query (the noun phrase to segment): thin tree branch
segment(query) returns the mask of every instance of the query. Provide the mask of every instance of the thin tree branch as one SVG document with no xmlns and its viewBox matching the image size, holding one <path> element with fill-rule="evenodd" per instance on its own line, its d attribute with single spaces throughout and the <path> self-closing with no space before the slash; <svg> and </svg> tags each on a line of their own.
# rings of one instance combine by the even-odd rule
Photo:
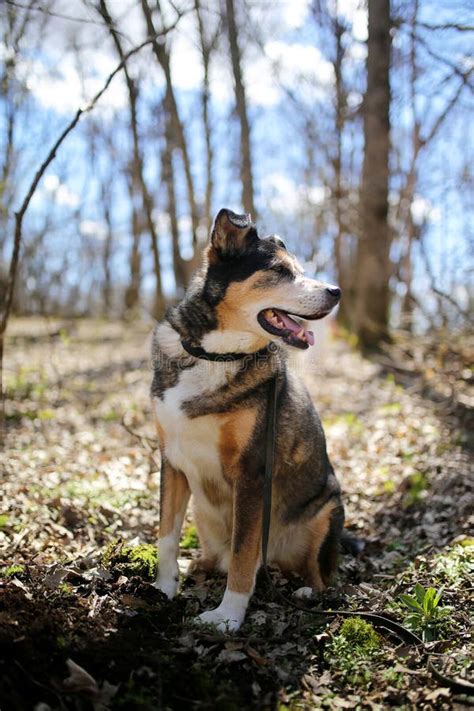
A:
<svg viewBox="0 0 474 711">
<path fill-rule="evenodd" d="M 38 6 L 24 5 L 13 0 L 5 0 L 6 4 L 19 9 L 30 11 L 32 10 L 41 13 L 50 17 L 86 24 L 91 24 L 99 26 L 104 26 L 104 23 L 93 19 L 83 18 L 54 12 L 54 11 Z"/>
<path fill-rule="evenodd" d="M 474 31 L 474 25 L 466 25 L 455 23 L 432 24 L 418 21 L 416 25 L 424 29 L 437 31 L 438 30 L 456 30 L 462 32 L 470 32 Z"/>
<path fill-rule="evenodd" d="M 420 250 L 425 266 L 426 271 L 430 281 L 430 287 L 434 294 L 438 297 L 438 301 L 442 314 L 442 318 L 445 318 L 442 308 L 442 301 L 445 300 L 465 319 L 469 319 L 470 315 L 452 296 L 435 286 L 435 276 L 426 249 L 423 238 L 419 242 Z"/>
<path fill-rule="evenodd" d="M 458 87 L 457 90 L 451 99 L 446 105 L 443 111 L 439 115 L 428 134 L 424 137 L 420 137 L 420 148 L 421 148 L 428 144 L 434 137 L 439 130 L 452 109 L 456 104 L 461 94 L 465 84 L 461 82 Z"/>
<path fill-rule="evenodd" d="M 448 67 L 468 85 L 471 89 L 473 88 L 468 82 L 470 74 L 472 73 L 472 68 L 470 68 L 466 71 L 464 71 L 455 63 L 448 58 L 434 51 L 430 46 L 425 39 L 416 34 L 417 40 L 427 53 L 432 58 Z"/>
<path fill-rule="evenodd" d="M 73 118 L 61 134 L 36 172 L 28 191 L 18 211 L 15 212 L 15 229 L 13 247 L 5 296 L 5 302 L 0 320 L 0 442 L 3 438 L 5 419 L 5 396 L 3 388 L 3 368 L 4 338 L 11 310 L 22 237 L 22 225 L 25 214 L 41 179 L 49 166 L 54 159 L 59 148 L 68 135 L 74 130 L 82 115 L 91 111 L 109 87 L 113 79 L 123 68 L 128 60 L 148 45 L 155 43 L 157 38 L 166 34 L 175 28 L 181 16 L 178 16 L 174 23 L 148 39 L 128 52 L 109 76 L 100 90 L 84 108 L 79 108 Z"/>
</svg>

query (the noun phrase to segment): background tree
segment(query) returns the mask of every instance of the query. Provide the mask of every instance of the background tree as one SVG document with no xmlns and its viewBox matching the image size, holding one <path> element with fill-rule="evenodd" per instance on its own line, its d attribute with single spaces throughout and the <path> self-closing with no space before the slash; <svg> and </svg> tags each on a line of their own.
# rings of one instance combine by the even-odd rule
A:
<svg viewBox="0 0 474 711">
<path fill-rule="evenodd" d="M 254 198 L 254 186 L 252 166 L 252 157 L 250 129 L 245 87 L 242 70 L 241 50 L 239 46 L 238 28 L 235 9 L 234 0 L 226 0 L 226 21 L 229 41 L 230 55 L 234 80 L 236 107 L 240 130 L 240 174 L 242 190 L 242 204 L 245 212 L 251 213 L 255 220 L 256 212 Z"/>
<path fill-rule="evenodd" d="M 388 219 L 389 163 L 390 141 L 390 87 L 391 25 L 389 0 L 368 0 L 368 29 L 367 86 L 364 101 L 364 154 L 362 180 L 360 196 L 360 213 L 361 227 L 357 250 L 355 292 L 355 328 L 362 347 L 371 348 L 379 346 L 381 341 L 387 339 L 389 328 L 390 284 L 391 267 L 390 262 L 391 234 Z"/>
</svg>

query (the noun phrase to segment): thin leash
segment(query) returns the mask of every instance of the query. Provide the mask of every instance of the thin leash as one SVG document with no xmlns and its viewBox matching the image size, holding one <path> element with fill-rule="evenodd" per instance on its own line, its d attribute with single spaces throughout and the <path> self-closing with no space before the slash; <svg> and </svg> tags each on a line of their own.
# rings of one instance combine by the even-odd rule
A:
<svg viewBox="0 0 474 711">
<path fill-rule="evenodd" d="M 278 374 L 275 374 L 270 382 L 267 406 L 265 462 L 263 497 L 262 532 L 262 565 L 267 579 L 273 592 L 287 605 L 295 609 L 316 615 L 331 617 L 341 616 L 350 617 L 359 617 L 366 620 L 376 628 L 382 628 L 389 631 L 408 645 L 417 647 L 427 658 L 427 669 L 441 686 L 448 687 L 455 693 L 459 694 L 474 695 L 474 684 L 466 681 L 445 676 L 434 666 L 421 638 L 410 630 L 398 623 L 383 615 L 366 610 L 358 610 L 354 611 L 340 610 L 311 609 L 288 598 L 277 589 L 269 573 L 267 559 L 271 520 L 272 490 L 276 435 L 276 424 L 278 385 Z"/>
</svg>

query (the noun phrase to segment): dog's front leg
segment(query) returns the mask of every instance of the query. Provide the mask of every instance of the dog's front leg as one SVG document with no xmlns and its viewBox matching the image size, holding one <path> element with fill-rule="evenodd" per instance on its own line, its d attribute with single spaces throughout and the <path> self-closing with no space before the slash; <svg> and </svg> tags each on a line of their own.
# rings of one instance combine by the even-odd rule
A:
<svg viewBox="0 0 474 711">
<path fill-rule="evenodd" d="M 242 478 L 234 484 L 233 501 L 233 525 L 230 562 L 226 589 L 220 605 L 215 609 L 202 613 L 198 619 L 202 622 L 216 625 L 221 631 L 234 631 L 238 629 L 244 620 L 247 605 L 254 588 L 256 575 L 260 562 L 260 551 L 262 524 L 261 487 L 254 481 Z"/>
<path fill-rule="evenodd" d="M 180 534 L 187 505 L 190 495 L 190 491 L 187 479 L 182 472 L 174 469 L 167 460 L 163 457 L 161 477 L 160 520 L 160 528 L 158 546 L 158 574 L 154 585 L 170 598 L 174 597 L 178 588 L 179 572 L 177 561 L 179 550 Z"/>
</svg>

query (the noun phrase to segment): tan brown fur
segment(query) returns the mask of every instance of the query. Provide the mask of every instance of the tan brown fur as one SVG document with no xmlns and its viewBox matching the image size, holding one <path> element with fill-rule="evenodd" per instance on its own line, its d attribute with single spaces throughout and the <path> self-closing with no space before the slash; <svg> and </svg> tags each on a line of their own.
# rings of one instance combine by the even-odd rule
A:
<svg viewBox="0 0 474 711">
<path fill-rule="evenodd" d="M 261 527 L 261 505 L 255 499 L 251 510 L 253 515 L 249 517 L 249 509 L 245 512 L 239 510 L 237 504 L 234 514 L 232 549 L 233 553 L 229 567 L 228 582 L 229 591 L 243 593 L 250 593 L 253 589 L 256 571 L 260 553 Z M 240 530 L 244 519 L 245 530 Z"/>
<path fill-rule="evenodd" d="M 223 487 L 216 480 L 203 477 L 201 485 L 204 495 L 212 506 L 219 507 L 223 505 L 229 498 Z"/>
<path fill-rule="evenodd" d="M 161 476 L 160 527 L 160 537 L 164 537 L 168 535 L 172 532 L 175 525 L 176 518 L 183 510 L 186 506 L 190 495 L 190 491 L 187 479 L 183 473 L 175 469 L 165 460 L 163 460 Z"/>
<path fill-rule="evenodd" d="M 308 457 L 308 448 L 305 442 L 299 442 L 296 446 L 291 453 L 291 461 L 295 464 L 301 464 L 307 461 Z"/>
<path fill-rule="evenodd" d="M 230 547 L 232 531 L 232 500 L 230 495 L 228 499 L 223 501 L 215 510 L 218 511 L 218 517 L 206 515 L 208 512 L 200 510 L 195 504 L 194 511 L 194 518 L 198 533 L 201 546 L 201 558 L 197 560 L 198 570 L 205 572 L 209 572 L 215 568 L 219 567 L 219 555 L 215 551 L 215 542 L 219 540 L 224 548 Z M 226 566 L 221 566 L 222 570 Z"/>
<path fill-rule="evenodd" d="M 225 297 L 218 306 L 216 310 L 218 321 L 218 328 L 221 330 L 240 330 L 242 323 L 242 314 L 243 310 L 248 308 L 251 304 L 256 303 L 262 298 L 262 289 L 265 281 L 269 281 L 268 275 L 263 272 L 257 272 L 244 281 L 231 284 L 228 288 Z M 284 294 L 285 287 L 273 286 L 265 289 L 265 296 L 269 304 L 282 298 L 282 294 Z M 268 340 L 263 334 L 260 339 L 265 346 L 268 342 Z"/>
<path fill-rule="evenodd" d="M 252 302 L 252 300 L 256 301 L 261 298 L 261 294 L 257 290 L 253 295 L 252 292 L 259 281 L 264 276 L 264 272 L 257 272 L 244 281 L 231 284 L 228 288 L 225 297 L 218 306 L 216 310 L 219 330 L 239 330 L 241 326 L 242 320 L 241 310 Z M 264 346 L 269 340 L 262 334 L 261 339 Z"/>
<path fill-rule="evenodd" d="M 336 506 L 335 501 L 329 501 L 321 510 L 318 514 L 311 522 L 311 540 L 306 563 L 306 574 L 308 585 L 318 592 L 324 591 L 327 582 L 323 580 L 320 569 L 319 560 L 319 555 L 321 546 L 329 531 L 331 515 Z"/>
<path fill-rule="evenodd" d="M 188 568 L 188 575 L 195 575 L 204 574 L 206 575 L 214 571 L 216 567 L 217 562 L 217 558 L 215 556 L 207 557 L 203 555 L 197 559 L 192 561 Z"/>
<path fill-rule="evenodd" d="M 223 416 L 220 432 L 219 451 L 225 474 L 233 479 L 237 478 L 242 472 L 238 464 L 243 452 L 248 446 L 256 425 L 257 413 L 255 408 L 238 411 L 229 415 Z"/>
<path fill-rule="evenodd" d="M 280 249 L 276 252 L 275 262 L 282 265 L 286 267 L 294 274 L 302 273 L 302 269 L 294 257 L 289 254 L 286 250 Z"/>
</svg>

